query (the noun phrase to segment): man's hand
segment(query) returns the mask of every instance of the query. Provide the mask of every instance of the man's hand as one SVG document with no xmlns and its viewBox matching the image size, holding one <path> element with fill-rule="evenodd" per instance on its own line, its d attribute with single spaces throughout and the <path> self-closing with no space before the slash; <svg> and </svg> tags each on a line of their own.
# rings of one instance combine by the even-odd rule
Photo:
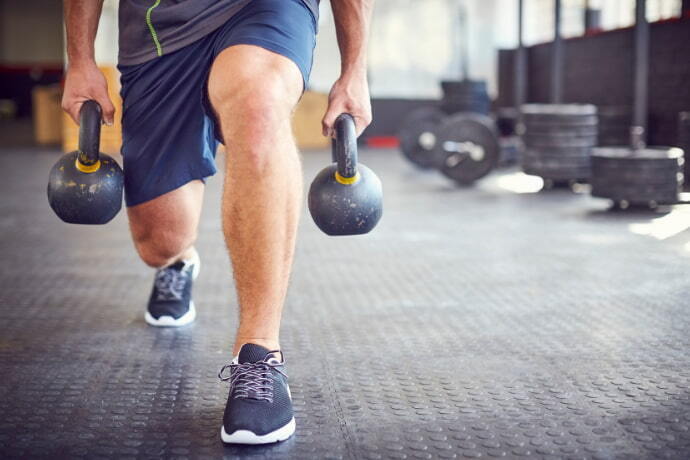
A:
<svg viewBox="0 0 690 460">
<path fill-rule="evenodd" d="M 342 113 L 348 113 L 354 117 L 358 137 L 370 123 L 372 118 L 369 90 L 366 75 L 366 53 L 368 30 L 373 7 L 373 0 L 331 0 L 337 38 L 341 56 L 341 75 L 332 88 L 329 95 L 329 105 L 322 122 L 324 135 L 333 137 L 335 120 Z"/>
<path fill-rule="evenodd" d="M 334 137 L 334 124 L 337 117 L 342 113 L 348 113 L 354 117 L 358 137 L 371 122 L 372 118 L 370 98 L 366 75 L 361 74 L 359 75 L 342 75 L 335 83 L 330 91 L 328 108 L 322 122 L 323 132 L 323 136 Z"/>
<path fill-rule="evenodd" d="M 101 106 L 104 121 L 108 126 L 113 124 L 115 109 L 108 95 L 106 79 L 93 61 L 86 63 L 79 63 L 69 64 L 65 80 L 64 90 L 62 100 L 62 107 L 71 117 L 79 125 L 79 113 L 82 105 L 86 100 L 93 99 Z"/>
</svg>

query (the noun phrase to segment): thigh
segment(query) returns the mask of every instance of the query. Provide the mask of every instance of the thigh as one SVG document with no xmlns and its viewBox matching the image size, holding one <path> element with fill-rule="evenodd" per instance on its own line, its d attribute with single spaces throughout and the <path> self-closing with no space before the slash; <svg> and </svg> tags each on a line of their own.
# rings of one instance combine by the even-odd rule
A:
<svg viewBox="0 0 690 460">
<path fill-rule="evenodd" d="M 217 144 L 213 131 L 213 125 L 205 114 L 202 99 L 206 74 L 214 57 L 211 36 L 170 54 L 139 65 L 120 67 L 121 74 L 123 105 L 123 140 L 122 153 L 124 161 L 125 183 L 125 197 L 127 206 L 136 206 L 159 197 L 195 180 L 201 180 L 215 173 L 214 155 Z"/>
<path fill-rule="evenodd" d="M 144 203 L 127 208 L 133 240 L 138 243 L 154 239 L 166 246 L 189 246 L 195 240 L 203 202 L 204 184 L 200 180 L 195 180 Z"/>
<path fill-rule="evenodd" d="M 254 45 L 234 45 L 223 50 L 214 61 L 208 80 L 208 98 L 216 116 L 224 116 L 223 108 L 229 108 L 229 114 L 241 118 L 251 117 L 252 113 L 258 111 L 267 117 L 273 112 L 279 112 L 288 117 L 302 94 L 302 79 L 298 68 L 291 60 L 283 56 Z"/>
<path fill-rule="evenodd" d="M 218 56 L 226 48 L 236 45 L 253 45 L 264 49 L 281 56 L 292 62 L 300 72 L 304 89 L 308 83 L 313 61 L 313 53 L 316 42 L 316 22 L 313 14 L 302 0 L 253 0 L 238 13 L 217 35 L 214 39 L 214 57 Z"/>
<path fill-rule="evenodd" d="M 276 116 L 287 119 L 307 84 L 311 67 L 316 32 L 314 16 L 301 0 L 253 0 L 221 30 L 214 40 L 214 60 L 208 80 L 206 101 L 209 114 L 216 124 L 215 132 L 219 135 L 221 131 L 219 124 L 226 125 L 227 119 L 235 123 L 243 121 L 251 128 L 250 118 L 255 118 L 251 111 L 262 113 L 265 118 Z"/>
</svg>

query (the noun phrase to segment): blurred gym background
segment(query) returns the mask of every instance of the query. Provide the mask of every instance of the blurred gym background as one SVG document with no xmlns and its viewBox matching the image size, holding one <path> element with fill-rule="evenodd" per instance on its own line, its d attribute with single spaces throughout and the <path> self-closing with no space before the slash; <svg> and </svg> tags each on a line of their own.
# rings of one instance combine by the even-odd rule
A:
<svg viewBox="0 0 690 460">
<path fill-rule="evenodd" d="M 514 67 L 518 33 L 518 0 L 377 0 L 370 42 L 369 73 L 375 120 L 361 140 L 372 146 L 397 146 L 396 134 L 405 115 L 418 106 L 436 103 L 442 97 L 440 81 L 467 78 L 486 82 L 493 110 L 514 105 Z M 59 110 L 60 87 L 65 61 L 61 2 L 37 0 L 0 0 L 0 146 L 63 145 L 66 152 L 74 147 L 75 129 Z M 562 0 L 561 31 L 565 44 L 563 67 L 563 102 L 581 102 L 610 106 L 632 106 L 633 31 L 635 0 Z M 689 0 L 648 0 L 646 16 L 650 22 L 649 143 L 660 145 L 675 145 L 677 141 L 678 112 L 690 108 Z M 324 147 L 326 141 L 319 136 L 317 122 L 325 104 L 325 94 L 339 72 L 338 54 L 329 2 L 323 1 L 321 7 L 320 32 L 310 88 L 294 124 L 302 148 Z M 523 38 L 527 59 L 525 102 L 549 102 L 550 47 L 554 36 L 554 0 L 525 0 Z M 110 80 L 112 93 L 117 94 L 117 0 L 106 0 L 97 40 L 97 58 Z M 119 129 L 117 125 L 104 131 L 104 151 L 117 152 L 119 143 Z"/>
<path fill-rule="evenodd" d="M 3 260 L 0 287 L 0 458 L 258 458 L 333 459 L 468 458 L 689 459 L 690 455 L 690 320 L 688 313 L 688 260 L 690 249 L 690 199 L 682 188 L 689 171 L 680 148 L 690 151 L 690 0 L 376 0 L 370 40 L 369 66 L 374 122 L 361 137 L 360 160 L 379 175 L 384 186 L 383 219 L 368 236 L 329 238 L 305 214 L 300 229 L 296 263 L 280 343 L 287 351 L 299 435 L 284 443 L 259 449 L 222 446 L 217 434 L 228 389 L 218 382 L 237 312 L 220 222 L 222 179 L 209 180 L 198 243 L 205 269 L 194 289 L 200 316 L 195 324 L 178 330 L 148 328 L 142 317 L 153 274 L 132 249 L 124 211 L 105 227 L 63 224 L 50 208 L 45 194 L 49 171 L 62 152 L 76 149 L 77 128 L 60 109 L 60 85 L 65 65 L 61 2 L 57 0 L 0 0 L 0 169 L 7 172 L 0 183 Z M 304 178 L 310 182 L 331 159 L 320 125 L 330 87 L 341 69 L 329 1 L 323 0 L 313 79 L 294 116 L 295 135 L 303 151 Z M 117 106 L 117 0 L 106 0 L 96 44 L 97 57 Z M 101 151 L 117 154 L 120 147 L 120 123 L 103 128 Z"/>
</svg>

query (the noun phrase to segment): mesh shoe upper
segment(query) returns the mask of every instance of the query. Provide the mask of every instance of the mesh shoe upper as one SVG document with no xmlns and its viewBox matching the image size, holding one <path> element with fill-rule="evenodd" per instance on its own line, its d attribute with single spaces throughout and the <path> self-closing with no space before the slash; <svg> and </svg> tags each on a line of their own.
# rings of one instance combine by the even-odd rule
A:
<svg viewBox="0 0 690 460">
<path fill-rule="evenodd" d="M 232 433 L 238 430 L 248 430 L 257 435 L 264 435 L 272 432 L 282 427 L 291 421 L 293 417 L 292 404 L 288 389 L 287 378 L 283 371 L 284 363 L 281 352 L 271 351 L 256 344 L 246 344 L 241 348 L 237 361 L 223 367 L 218 375 L 222 379 L 230 382 L 229 396 L 224 415 L 224 428 L 227 433 Z"/>
<path fill-rule="evenodd" d="M 148 310 L 151 315 L 157 319 L 163 316 L 170 316 L 177 319 L 184 315 L 188 311 L 191 298 L 193 265 L 187 264 L 183 261 L 179 262 L 159 270 L 156 273 L 154 284 L 149 301 Z"/>
</svg>

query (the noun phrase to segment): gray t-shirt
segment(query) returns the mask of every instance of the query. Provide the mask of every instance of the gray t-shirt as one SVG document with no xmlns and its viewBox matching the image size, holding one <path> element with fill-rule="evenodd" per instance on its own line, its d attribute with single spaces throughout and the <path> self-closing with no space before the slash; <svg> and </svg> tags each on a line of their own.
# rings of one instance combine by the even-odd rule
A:
<svg viewBox="0 0 690 460">
<path fill-rule="evenodd" d="M 180 49 L 198 40 L 224 24 L 235 14 L 253 0 L 120 0 L 119 7 L 119 65 L 133 65 L 142 63 L 157 57 Z M 318 21 L 318 0 L 302 0 Z"/>
</svg>

